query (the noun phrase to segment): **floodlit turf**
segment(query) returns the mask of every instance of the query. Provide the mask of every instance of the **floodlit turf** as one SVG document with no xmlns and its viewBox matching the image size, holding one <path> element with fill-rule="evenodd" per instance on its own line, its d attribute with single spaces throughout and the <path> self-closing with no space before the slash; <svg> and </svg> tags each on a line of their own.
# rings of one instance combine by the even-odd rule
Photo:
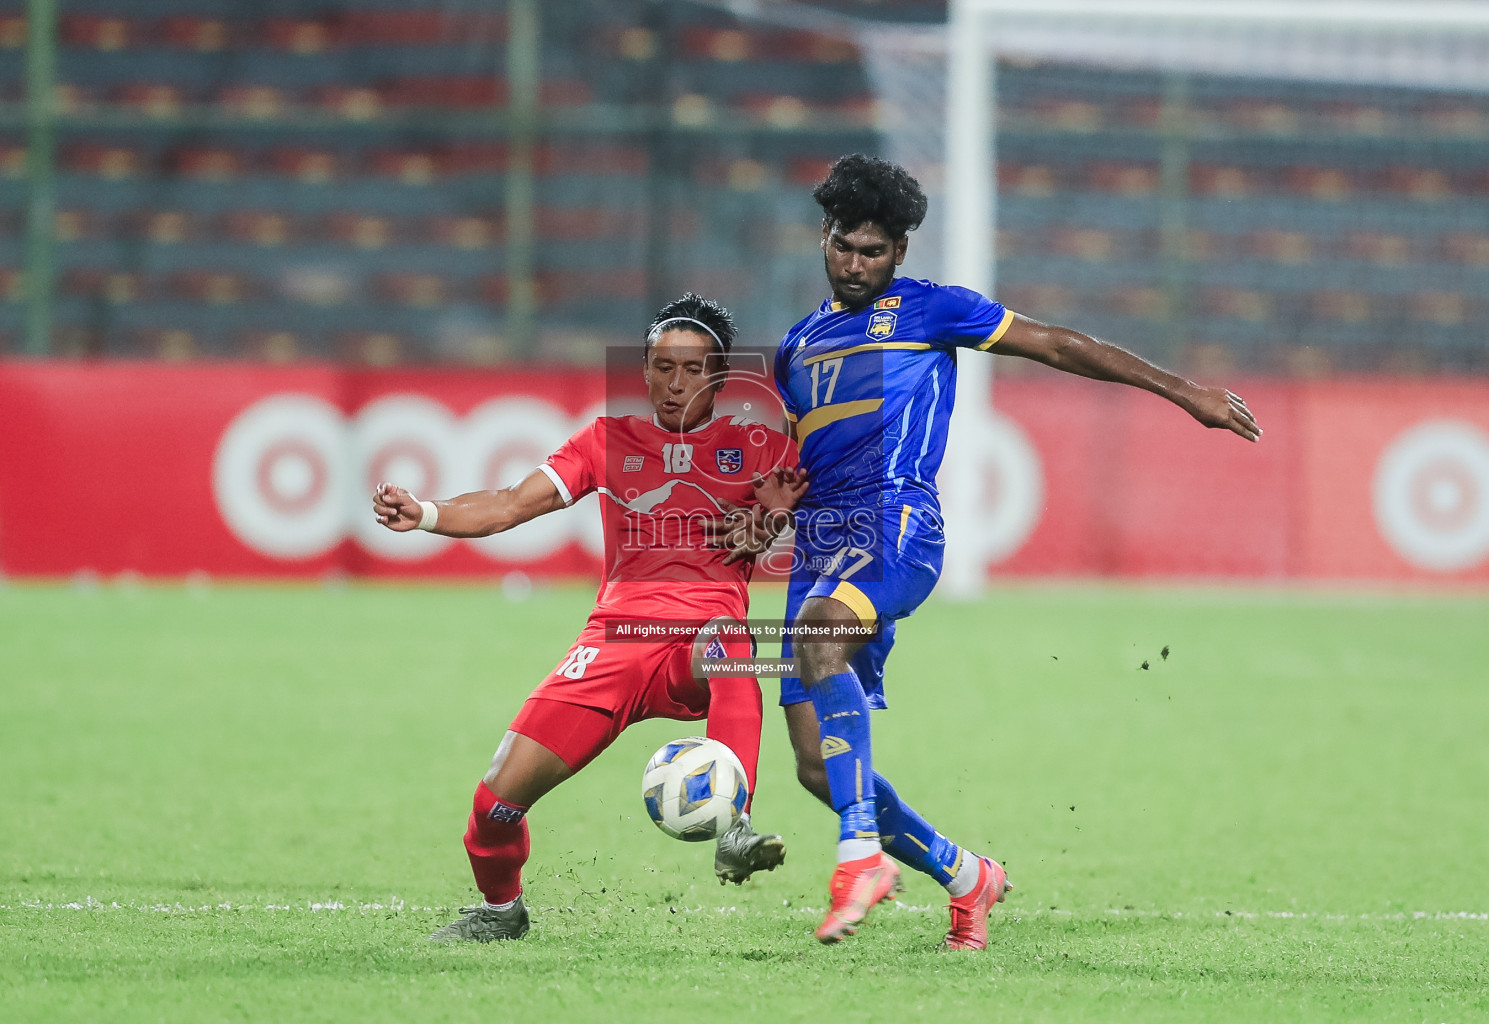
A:
<svg viewBox="0 0 1489 1024">
<path fill-rule="evenodd" d="M 0 589 L 0 1010 L 4 1021 L 879 1020 L 1470 1020 L 1489 1016 L 1489 898 L 1483 858 L 1489 847 L 1489 601 L 1230 591 L 1018 587 L 966 606 L 934 602 L 903 626 L 890 673 L 891 710 L 876 716 L 877 765 L 948 835 L 1003 858 L 1018 889 L 998 914 L 985 955 L 935 952 L 945 922 L 940 889 L 915 875 L 902 906 L 880 909 L 856 939 L 830 949 L 811 941 L 831 866 L 835 822 L 795 787 L 780 716 L 769 708 L 756 823 L 786 833 L 788 863 L 742 888 L 720 889 L 711 876 L 711 846 L 669 841 L 646 820 L 637 788 L 646 757 L 689 726 L 647 722 L 535 810 L 528 887 L 535 927 L 523 943 L 433 948 L 424 937 L 474 894 L 459 839 L 471 791 L 520 698 L 562 655 L 588 608 L 589 591 L 563 587 L 511 603 L 495 587 L 93 588 L 10 586 Z M 762 591 L 756 612 L 779 608 L 780 592 Z"/>
</svg>

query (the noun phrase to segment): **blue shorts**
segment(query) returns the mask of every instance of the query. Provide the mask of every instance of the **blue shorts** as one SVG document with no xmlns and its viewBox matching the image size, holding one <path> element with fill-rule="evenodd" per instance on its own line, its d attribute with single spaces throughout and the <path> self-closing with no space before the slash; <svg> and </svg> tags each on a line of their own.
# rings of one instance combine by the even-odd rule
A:
<svg viewBox="0 0 1489 1024">
<path fill-rule="evenodd" d="M 803 530 L 798 529 L 798 553 L 788 587 L 785 617 L 788 624 L 795 621 L 808 597 L 831 597 L 849 606 L 864 622 L 879 621 L 879 636 L 863 644 L 849 662 L 864 688 L 871 708 L 885 708 L 883 680 L 885 662 L 894 643 L 896 621 L 912 614 L 931 592 L 939 578 L 944 557 L 945 535 L 939 510 L 933 506 L 905 504 L 886 509 L 877 566 L 864 559 L 862 550 L 854 549 L 858 557 L 834 557 L 826 551 L 815 560 L 809 545 L 802 545 Z M 810 700 L 799 677 L 783 677 L 781 681 L 781 706 Z M 793 643 L 783 639 L 782 658 L 793 657 Z"/>
</svg>

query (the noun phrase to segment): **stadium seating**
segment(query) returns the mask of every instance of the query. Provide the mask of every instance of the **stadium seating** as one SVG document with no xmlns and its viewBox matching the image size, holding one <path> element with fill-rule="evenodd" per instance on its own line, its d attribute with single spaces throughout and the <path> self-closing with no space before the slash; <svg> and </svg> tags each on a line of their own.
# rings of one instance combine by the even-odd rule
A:
<svg viewBox="0 0 1489 1024">
<path fill-rule="evenodd" d="M 366 0 L 255 12 L 224 0 L 95 1 L 64 12 L 59 27 L 63 110 L 125 118 L 109 131 L 62 129 L 58 147 L 59 333 L 74 351 L 180 357 L 233 353 L 274 360 L 343 356 L 379 362 L 438 354 L 444 309 L 468 309 L 499 333 L 506 288 L 504 186 L 511 151 L 499 131 L 475 119 L 506 108 L 505 12 L 438 3 Z M 534 150 L 537 289 L 547 354 L 562 354 L 565 332 L 588 339 L 615 331 L 620 316 L 640 320 L 657 286 L 644 271 L 649 236 L 665 240 L 670 288 L 706 282 L 748 319 L 764 285 L 733 270 L 740 256 L 723 240 L 751 215 L 748 204 L 679 203 L 676 189 L 659 191 L 647 178 L 661 157 L 667 178 L 731 196 L 770 196 L 770 182 L 807 183 L 840 150 L 869 148 L 875 107 L 851 44 L 796 30 L 752 28 L 700 9 L 669 26 L 679 87 L 678 137 L 661 148 L 645 131 L 621 129 L 543 137 Z M 656 36 L 640 6 L 592 2 L 544 12 L 541 105 L 600 123 L 623 105 L 648 102 Z M 0 198 L 6 262 L 20 264 L 21 195 Z M 26 155 L 16 139 L 0 139 L 0 176 L 23 175 Z M 0 11 L 0 53 L 24 44 L 24 18 Z M 754 264 L 775 255 L 775 233 L 763 227 L 745 234 Z M 0 62 L 0 97 L 21 98 L 20 64 Z M 13 296 L 0 306 L 0 333 L 13 338 L 21 311 Z M 401 319 L 385 330 L 367 322 L 369 310 Z M 689 109 L 706 110 L 707 133 L 694 133 Z M 6 277 L 7 295 L 20 289 L 17 270 Z M 772 331 L 791 314 L 773 313 Z"/>
<path fill-rule="evenodd" d="M 62 110 L 57 152 L 58 334 L 73 351 L 169 357 L 348 358 L 377 363 L 489 356 L 504 326 L 507 280 L 506 180 L 515 152 L 504 132 L 506 10 L 427 0 L 340 0 L 256 9 L 224 0 L 93 0 L 66 8 L 59 23 Z M 1226 358 L 1246 369 L 1369 367 L 1404 329 L 1424 350 L 1416 366 L 1484 364 L 1489 225 L 1482 217 L 1489 105 L 1456 95 L 1381 92 L 1372 103 L 1328 87 L 1196 78 L 1189 83 L 1182 174 L 1165 172 L 1166 86 L 1158 74 L 1013 62 L 999 69 L 1000 291 L 1020 311 L 1097 327 L 1137 346 L 1178 322 L 1198 359 Z M 543 7 L 540 101 L 546 124 L 532 152 L 541 355 L 592 359 L 595 339 L 627 337 L 651 300 L 691 284 L 733 305 L 752 342 L 769 340 L 821 297 L 812 244 L 817 214 L 806 193 L 841 151 L 878 149 L 878 102 L 852 43 L 793 28 L 744 22 L 702 6 L 575 0 Z M 10 346 L 22 327 L 23 189 L 6 188 L 0 204 L 0 334 Z M 24 17 L 13 2 L 0 11 L 0 100 L 23 97 Z M 867 18 L 937 20 L 945 0 L 824 0 L 818 5 Z M 0 181 L 24 177 L 24 140 L 14 122 L 0 130 Z M 449 343 L 451 311 L 470 323 L 471 348 Z"/>
</svg>

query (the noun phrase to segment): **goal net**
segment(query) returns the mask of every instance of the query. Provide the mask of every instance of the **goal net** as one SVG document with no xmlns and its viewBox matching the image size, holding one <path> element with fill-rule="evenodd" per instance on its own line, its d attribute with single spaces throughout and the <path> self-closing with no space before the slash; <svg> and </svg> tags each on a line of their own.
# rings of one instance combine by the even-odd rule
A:
<svg viewBox="0 0 1489 1024">
<path fill-rule="evenodd" d="M 913 244 L 907 272 L 986 290 L 1022 314 L 1094 332 L 1191 375 L 1208 377 L 1486 371 L 1489 367 L 1489 312 L 1481 298 L 1489 277 L 1489 4 L 1460 2 L 1095 0 L 952 0 L 946 28 L 865 28 L 858 39 L 879 98 L 884 155 L 911 168 L 932 194 L 932 215 Z M 995 416 L 990 360 L 963 360 L 953 445 L 941 475 L 948 520 L 947 593 L 974 594 L 1037 518 L 1040 484 L 1015 427 Z"/>
</svg>

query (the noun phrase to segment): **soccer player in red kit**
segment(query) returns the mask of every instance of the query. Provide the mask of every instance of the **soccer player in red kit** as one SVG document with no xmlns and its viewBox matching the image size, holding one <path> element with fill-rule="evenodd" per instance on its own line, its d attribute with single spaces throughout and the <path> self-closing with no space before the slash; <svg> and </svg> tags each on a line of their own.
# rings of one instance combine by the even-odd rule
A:
<svg viewBox="0 0 1489 1024">
<path fill-rule="evenodd" d="M 513 487 L 430 502 L 390 483 L 379 484 L 372 503 L 379 522 L 396 532 L 423 529 L 454 537 L 490 536 L 571 504 L 591 491 L 599 491 L 606 539 L 604 578 L 588 621 L 564 657 L 531 694 L 506 733 L 476 793 L 464 840 L 483 901 L 431 936 L 436 941 L 516 939 L 529 929 L 529 914 L 522 900 L 521 869 L 529 854 L 528 811 L 539 798 L 586 766 L 630 724 L 647 718 L 708 719 L 707 735 L 731 748 L 745 767 L 750 793 L 754 792 L 762 713 L 761 691 L 755 677 L 702 679 L 694 675 L 695 656 L 751 658 L 754 644 L 743 630 L 728 628 L 745 620 L 752 563 L 718 545 L 735 509 L 788 510 L 805 489 L 805 478 L 796 475 L 796 448 L 788 437 L 752 421 L 714 416 L 715 397 L 725 384 L 735 327 L 726 309 L 691 293 L 662 308 L 646 335 L 644 375 L 654 416 L 601 417 L 575 434 L 539 468 Z M 715 869 L 720 881 L 742 882 L 754 871 L 775 869 L 786 853 L 780 836 L 754 834 L 747 814 L 716 845 Z M 688 624 L 686 637 L 637 643 L 607 635 L 607 619 Z"/>
</svg>

